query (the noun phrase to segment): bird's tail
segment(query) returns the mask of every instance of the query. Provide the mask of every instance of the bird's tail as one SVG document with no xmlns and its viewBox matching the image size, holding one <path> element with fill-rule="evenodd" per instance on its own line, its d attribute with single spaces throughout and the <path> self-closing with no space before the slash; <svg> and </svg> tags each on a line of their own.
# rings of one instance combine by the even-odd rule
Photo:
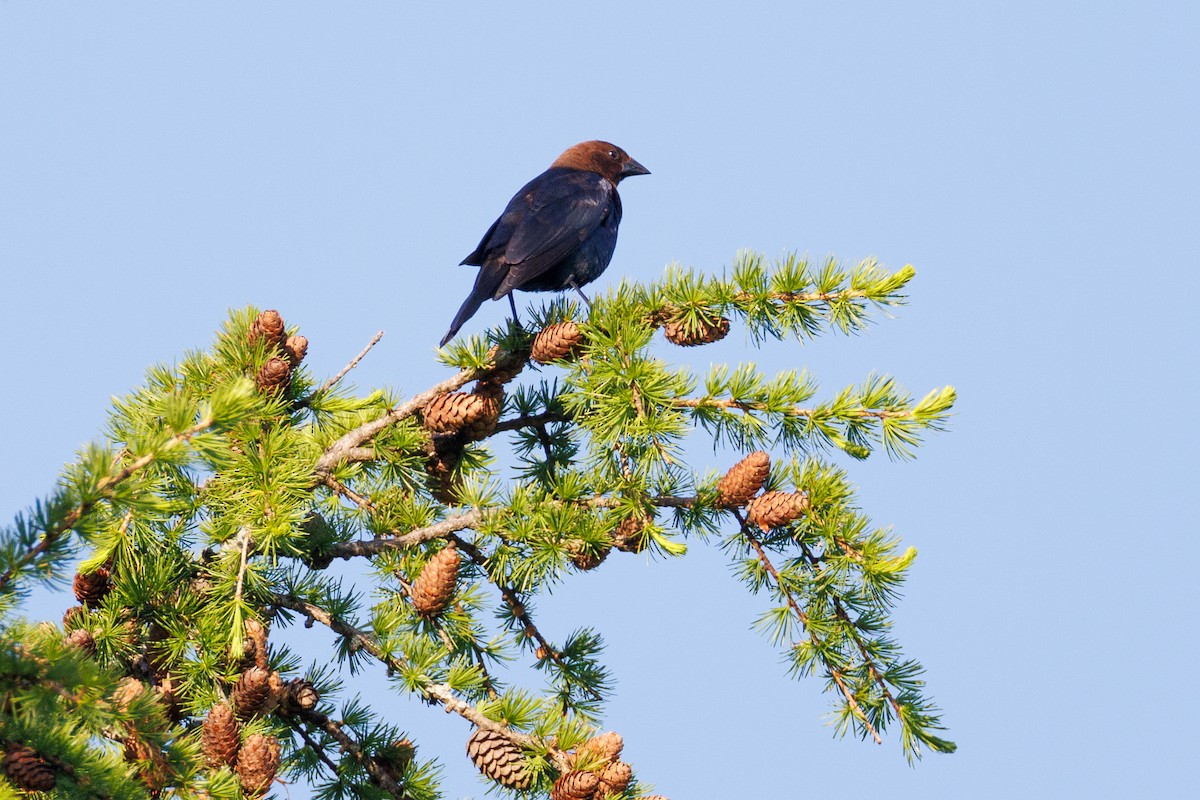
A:
<svg viewBox="0 0 1200 800">
<path fill-rule="evenodd" d="M 439 345 L 443 347 L 455 336 L 460 329 L 478 310 L 484 301 L 493 295 L 498 283 L 485 265 L 478 275 L 474 287 L 454 317 L 449 330 L 442 339 Z"/>
</svg>

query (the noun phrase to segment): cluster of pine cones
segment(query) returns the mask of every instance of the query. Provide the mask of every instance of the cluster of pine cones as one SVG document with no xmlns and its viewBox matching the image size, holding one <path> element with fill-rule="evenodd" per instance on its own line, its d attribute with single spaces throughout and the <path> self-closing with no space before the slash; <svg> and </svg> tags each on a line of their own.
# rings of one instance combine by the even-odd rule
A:
<svg viewBox="0 0 1200 800">
<path fill-rule="evenodd" d="M 623 793 L 632 781 L 632 767 L 619 758 L 623 748 L 623 738 L 616 732 L 607 732 L 588 740 L 567 755 L 569 766 L 554 782 L 550 795 L 551 800 L 603 800 Z M 502 786 L 516 790 L 527 790 L 532 784 L 533 778 L 527 767 L 520 748 L 500 732 L 480 728 L 467 741 L 467 755 L 484 775 Z M 667 800 L 660 796 L 643 796 L 637 800 Z"/>
<path fill-rule="evenodd" d="M 273 353 L 255 375 L 255 383 L 261 393 L 270 394 L 285 392 L 290 385 L 293 370 L 303 359 L 307 353 L 308 341 L 304 336 L 299 335 L 287 336 L 283 319 L 277 310 L 269 309 L 258 314 L 251 327 L 248 337 L 251 344 L 261 341 L 265 342 L 269 352 Z"/>
<path fill-rule="evenodd" d="M 762 451 L 755 451 L 738 462 L 722 478 L 718 484 L 715 505 L 721 508 L 735 509 L 746 506 L 746 519 L 748 523 L 765 531 L 786 525 L 801 516 L 809 507 L 808 496 L 801 492 L 767 491 L 759 494 L 769 474 L 770 462 L 768 454 Z"/>
<path fill-rule="evenodd" d="M 320 697 L 310 682 L 299 678 L 285 682 L 278 672 L 270 669 L 266 627 L 254 619 L 246 621 L 243 654 L 239 664 L 241 672 L 228 700 L 208 710 L 201 730 L 201 749 L 210 768 L 233 767 L 248 797 L 262 796 L 273 782 L 280 763 L 280 744 L 274 737 L 257 732 L 242 737 L 241 724 L 272 712 L 287 715 L 314 708 Z M 179 722 L 186 716 L 179 678 L 169 670 L 168 631 L 156 622 L 142 624 L 129 620 L 117 629 L 132 656 L 125 662 L 128 675 L 112 699 L 118 708 L 125 708 L 147 691 L 152 691 L 171 722 Z M 73 588 L 80 605 L 67 610 L 63 622 L 68 642 L 89 656 L 97 655 L 93 612 L 113 590 L 114 576 L 106 566 L 80 573 L 74 577 Z M 17 787 L 44 792 L 54 784 L 56 772 L 50 763 L 29 748 L 11 742 L 5 749 L 5 772 Z M 137 773 L 151 794 L 158 794 L 171 783 L 172 774 L 163 752 L 140 739 L 131 729 L 122 734 L 126 759 L 136 767 Z"/>
<path fill-rule="evenodd" d="M 229 700 L 215 705 L 207 712 L 202 726 L 201 747 L 207 764 L 213 768 L 229 767 L 234 769 L 245 793 L 253 798 L 263 795 L 271 785 L 280 765 L 280 743 L 275 737 L 260 733 L 242 734 L 242 724 L 272 712 L 287 716 L 316 707 L 320 697 L 312 684 L 300 677 L 285 683 L 278 672 L 270 669 L 266 627 L 252 619 L 247 621 L 242 663 L 245 667 L 229 695 Z"/>
</svg>

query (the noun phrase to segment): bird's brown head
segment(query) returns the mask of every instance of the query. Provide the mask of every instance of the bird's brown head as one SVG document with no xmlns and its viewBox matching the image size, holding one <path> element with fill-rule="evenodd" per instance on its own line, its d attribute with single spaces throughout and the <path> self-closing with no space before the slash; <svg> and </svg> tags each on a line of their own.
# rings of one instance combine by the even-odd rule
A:
<svg viewBox="0 0 1200 800">
<path fill-rule="evenodd" d="M 605 177 L 614 184 L 628 176 L 650 174 L 648 170 L 628 155 L 624 150 L 608 142 L 593 140 L 574 145 L 559 156 L 551 166 L 595 172 Z"/>
</svg>

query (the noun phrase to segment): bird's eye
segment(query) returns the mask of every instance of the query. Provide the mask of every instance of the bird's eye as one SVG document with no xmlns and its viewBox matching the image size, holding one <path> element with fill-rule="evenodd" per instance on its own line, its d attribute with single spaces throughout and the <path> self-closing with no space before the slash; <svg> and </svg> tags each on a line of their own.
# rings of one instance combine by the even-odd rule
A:
<svg viewBox="0 0 1200 800">
<path fill-rule="evenodd" d="M 619 157 L 615 150 L 612 150 L 608 151 L 608 156 L 616 161 Z"/>
</svg>

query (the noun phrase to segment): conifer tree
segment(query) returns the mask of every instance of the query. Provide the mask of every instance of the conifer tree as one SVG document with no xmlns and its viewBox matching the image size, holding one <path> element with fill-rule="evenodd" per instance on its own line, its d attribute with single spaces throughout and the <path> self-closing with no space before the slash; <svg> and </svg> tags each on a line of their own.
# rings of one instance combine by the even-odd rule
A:
<svg viewBox="0 0 1200 800">
<path fill-rule="evenodd" d="M 304 778 L 325 798 L 438 798 L 438 759 L 470 758 L 487 783 L 512 796 L 579 800 L 650 797 L 655 769 L 598 724 L 612 687 L 599 630 L 544 631 L 534 609 L 549 587 L 616 557 L 679 558 L 689 545 L 721 547 L 747 590 L 763 598 L 759 628 L 783 652 L 797 678 L 814 677 L 836 701 L 838 731 L 878 742 L 895 730 L 905 756 L 954 751 L 921 678 L 922 669 L 889 634 L 893 604 L 916 554 L 861 511 L 838 453 L 862 460 L 881 450 L 902 459 L 946 421 L 956 395 L 948 386 L 915 400 L 891 377 L 875 375 L 824 398 L 807 372 L 764 375 L 750 362 L 698 372 L 671 359 L 741 329 L 752 344 L 860 331 L 875 309 L 901 305 L 913 268 L 889 271 L 870 260 L 852 266 L 741 253 L 727 276 L 671 269 L 652 286 L 624 282 L 585 309 L 564 298 L 538 306 L 532 331 L 510 324 L 441 351 L 449 378 L 408 398 L 380 390 L 358 397 L 341 380 L 371 345 L 339 374 L 319 384 L 303 364 L 308 342 L 275 311 L 233 311 L 210 349 L 149 370 L 144 384 L 116 402 L 102 439 L 66 468 L 57 489 L 4 529 L 0 548 L 0 790 L 10 797 L 48 790 L 69 798 L 265 797 L 280 779 Z M 383 712 L 344 688 L 344 677 L 365 668 L 386 671 L 391 687 L 461 717 L 464 753 L 427 754 Z M 68 583 L 78 602 L 60 622 L 27 621 L 24 601 L 33 585 Z M 286 641 L 307 634 L 298 624 L 327 628 L 337 639 L 333 663 L 303 663 Z M 542 672 L 545 687 L 517 686 L 504 666 L 515 658 Z M 717 453 L 705 464 L 686 463 L 698 440 Z M 330 577 L 335 559 L 358 567 L 354 580 Z"/>
</svg>

